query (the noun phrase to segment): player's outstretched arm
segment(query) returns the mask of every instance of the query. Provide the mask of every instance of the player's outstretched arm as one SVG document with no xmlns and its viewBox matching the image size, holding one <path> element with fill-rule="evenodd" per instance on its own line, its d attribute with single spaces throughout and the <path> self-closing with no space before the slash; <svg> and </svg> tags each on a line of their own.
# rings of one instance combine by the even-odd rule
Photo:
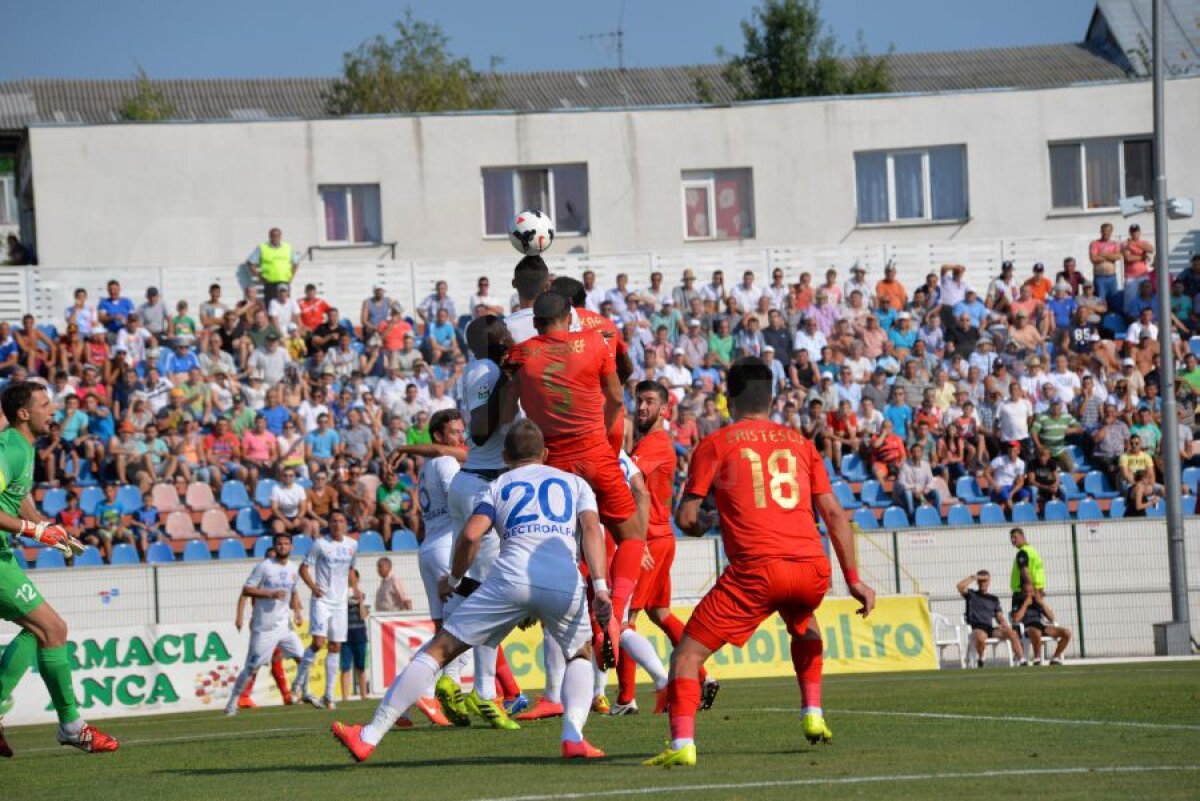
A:
<svg viewBox="0 0 1200 801">
<path fill-rule="evenodd" d="M 607 583 L 607 556 L 604 535 L 597 512 L 589 510 L 580 512 L 578 519 L 582 530 L 581 542 L 585 562 L 592 580 L 594 595 L 593 609 L 599 622 L 605 626 L 612 614 L 611 600 Z"/>
<path fill-rule="evenodd" d="M 852 531 L 849 524 L 846 513 L 832 493 L 823 493 L 813 496 L 814 503 L 829 532 L 830 540 L 836 554 L 851 595 L 862 604 L 857 613 L 866 618 L 873 609 L 875 601 L 875 591 L 863 582 L 857 573 L 857 563 Z"/>
<path fill-rule="evenodd" d="M 418 444 L 398 446 L 393 452 L 393 460 L 398 461 L 397 457 L 407 455 L 425 458 L 435 458 L 446 455 L 452 456 L 460 462 L 465 462 L 468 450 L 464 447 L 459 447 L 435 443 Z"/>
<path fill-rule="evenodd" d="M 84 549 L 82 543 L 70 536 L 64 528 L 44 518 L 37 510 L 31 496 L 26 496 L 20 507 L 21 518 L 0 511 L 0 528 L 10 533 L 32 539 L 40 543 L 60 550 L 65 556 L 70 557 L 82 553 Z"/>
</svg>

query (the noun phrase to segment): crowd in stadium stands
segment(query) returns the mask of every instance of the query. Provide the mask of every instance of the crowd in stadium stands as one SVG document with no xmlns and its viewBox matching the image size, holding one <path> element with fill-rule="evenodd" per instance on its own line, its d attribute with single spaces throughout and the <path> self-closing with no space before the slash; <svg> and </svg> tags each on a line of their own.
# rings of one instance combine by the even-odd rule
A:
<svg viewBox="0 0 1200 801">
<path fill-rule="evenodd" d="M 588 307 L 619 323 L 636 367 L 628 385 L 647 378 L 665 383 L 672 403 L 670 426 L 683 469 L 696 442 L 728 422 L 724 370 L 738 356 L 757 355 L 770 365 L 776 380 L 775 420 L 804 432 L 827 458 L 837 493 L 860 527 L 956 524 L 1161 514 L 1162 425 L 1177 425 L 1184 466 L 1200 467 L 1195 414 L 1200 372 L 1191 337 L 1200 330 L 1200 254 L 1172 282 L 1171 320 L 1157 319 L 1153 249 L 1134 224 L 1121 242 L 1107 223 L 1088 251 L 1054 266 L 1003 264 L 997 276 L 954 263 L 941 266 L 916 287 L 898 282 L 894 264 L 873 277 L 860 265 L 792 276 L 776 268 L 764 286 L 751 271 L 728 281 L 719 269 L 702 281 L 688 268 L 673 287 L 660 272 L 637 288 L 623 274 L 607 289 L 584 273 Z M 205 299 L 165 298 L 153 287 L 136 303 L 114 279 L 98 302 L 80 288 L 60 320 L 23 319 L 19 329 L 0 322 L 0 381 L 37 376 L 49 383 L 58 411 L 52 432 L 35 445 L 41 508 L 109 559 L 120 542 L 145 557 L 155 543 L 280 531 L 311 537 L 323 530 L 333 509 L 344 509 L 356 532 L 378 532 L 382 547 L 411 545 L 418 460 L 406 449 L 431 442 L 427 422 L 435 411 L 455 407 L 466 360 L 462 333 L 472 316 L 508 313 L 516 302 L 493 295 L 484 276 L 461 318 L 444 282 L 409 315 L 379 287 L 356 309 L 333 309 L 310 283 L 293 297 L 285 283 L 267 281 L 268 302 L 252 284 L 233 302 L 214 284 Z M 1165 356 L 1178 364 L 1179 420 L 1162 421 L 1158 366 Z M 1159 353 L 1158 328 L 1165 323 L 1173 333 L 1171 353 Z M 1185 470 L 1189 512 L 1199 470 Z"/>
</svg>

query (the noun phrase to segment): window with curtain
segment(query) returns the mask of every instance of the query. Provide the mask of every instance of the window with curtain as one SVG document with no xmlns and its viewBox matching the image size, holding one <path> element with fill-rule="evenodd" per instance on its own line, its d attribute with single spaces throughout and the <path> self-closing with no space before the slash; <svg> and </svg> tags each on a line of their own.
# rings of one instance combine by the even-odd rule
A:
<svg viewBox="0 0 1200 801">
<path fill-rule="evenodd" d="M 1152 192 L 1153 170 L 1151 140 L 1145 136 L 1125 139 L 1113 138 L 1086 140 L 1078 142 L 1051 143 L 1048 147 L 1050 163 L 1051 193 L 1051 208 L 1057 210 L 1111 209 L 1117 207 L 1120 198 L 1138 195 L 1149 196 Z"/>
<path fill-rule="evenodd" d="M 586 164 L 565 164 L 537 167 L 490 167 L 482 169 L 484 232 L 486 236 L 506 236 L 517 211 L 536 209 L 552 214 L 557 235 L 586 235 L 589 230 L 588 175 Z"/>
<path fill-rule="evenodd" d="M 748 168 L 718 170 L 689 170 L 682 173 L 684 216 L 684 238 L 688 240 L 712 239 L 716 240 L 754 238 L 755 231 L 752 170 Z"/>
<path fill-rule="evenodd" d="M 870 224 L 910 221 L 962 220 L 968 218 L 968 206 L 965 146 L 955 145 L 931 148 L 855 153 L 855 178 L 858 224 Z"/>
<path fill-rule="evenodd" d="M 350 184 L 346 185 L 321 185 L 318 190 L 323 205 L 324 226 L 324 242 L 328 244 L 349 244 L 374 243 L 382 241 L 381 215 L 379 186 L 375 184 Z"/>
</svg>

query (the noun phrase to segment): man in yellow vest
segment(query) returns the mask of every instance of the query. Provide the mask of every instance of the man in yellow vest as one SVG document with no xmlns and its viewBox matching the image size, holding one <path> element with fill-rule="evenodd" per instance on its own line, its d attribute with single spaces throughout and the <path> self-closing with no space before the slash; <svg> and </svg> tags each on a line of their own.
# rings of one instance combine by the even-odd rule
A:
<svg viewBox="0 0 1200 801">
<path fill-rule="evenodd" d="M 298 269 L 299 256 L 292 248 L 290 244 L 283 241 L 281 229 L 277 228 L 270 229 L 267 242 L 261 244 L 253 251 L 248 260 L 249 269 L 252 275 L 264 283 L 264 302 L 268 304 L 275 299 L 278 287 L 288 285 L 293 280 Z"/>
<path fill-rule="evenodd" d="M 1033 665 L 1041 664 L 1043 635 L 1058 639 L 1055 653 L 1048 663 L 1053 666 L 1063 665 L 1062 657 L 1071 639 L 1071 630 L 1057 625 L 1054 614 L 1045 601 L 1045 569 L 1039 554 L 1027 541 L 1025 534 L 1021 528 L 1013 528 L 1010 533 L 1010 542 L 1018 550 L 1013 565 L 1010 584 L 1013 592 L 1011 619 L 1014 625 L 1019 624 L 1023 625 L 1031 645 Z"/>
</svg>

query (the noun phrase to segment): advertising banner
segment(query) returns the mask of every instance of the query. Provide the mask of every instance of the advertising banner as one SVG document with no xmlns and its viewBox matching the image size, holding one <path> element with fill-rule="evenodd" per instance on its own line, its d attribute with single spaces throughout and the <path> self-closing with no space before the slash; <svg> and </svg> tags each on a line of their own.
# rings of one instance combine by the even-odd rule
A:
<svg viewBox="0 0 1200 801">
<path fill-rule="evenodd" d="M 856 614 L 857 602 L 849 598 L 827 598 L 815 616 L 824 640 L 824 670 L 826 674 L 929 670 L 938 668 L 927 599 L 922 596 L 888 596 L 878 598 L 876 608 L 867 620 Z M 787 630 L 777 615 L 766 620 L 742 649 L 727 646 L 714 653 L 706 665 L 712 675 L 719 679 L 789 676 L 793 674 Z M 372 616 L 368 625 L 371 648 L 371 685 L 373 692 L 382 692 L 433 632 L 432 622 L 416 616 Z M 544 687 L 541 627 L 536 625 L 526 631 L 514 630 L 504 642 L 505 656 L 516 680 L 525 691 Z M 637 629 L 649 639 L 666 664 L 670 654 L 670 644 L 663 633 L 642 615 Z M 693 606 L 677 606 L 672 611 L 686 621 Z M 463 678 L 469 682 L 470 664 Z M 648 679 L 639 670 L 639 681 Z"/>
</svg>

